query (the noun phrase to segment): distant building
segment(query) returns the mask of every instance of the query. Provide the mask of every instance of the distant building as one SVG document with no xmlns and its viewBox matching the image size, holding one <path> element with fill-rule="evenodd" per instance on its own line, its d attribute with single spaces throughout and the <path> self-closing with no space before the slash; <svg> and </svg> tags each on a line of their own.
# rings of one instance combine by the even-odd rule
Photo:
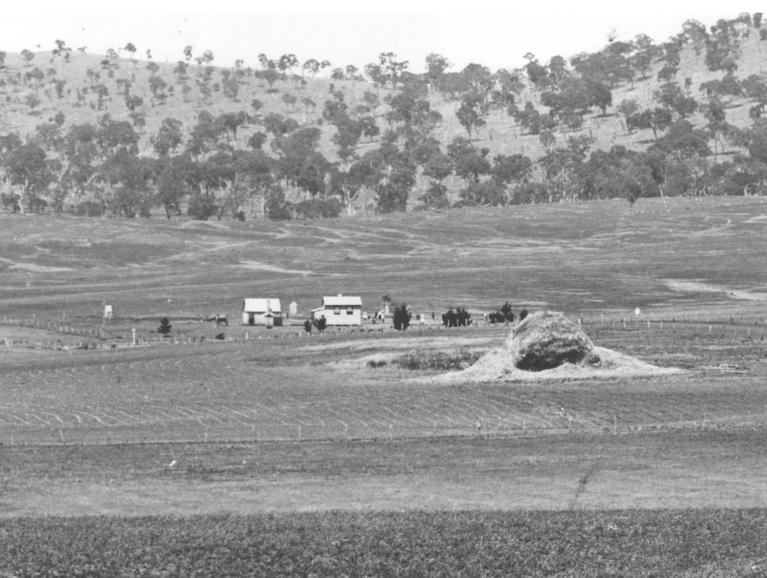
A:
<svg viewBox="0 0 767 578">
<path fill-rule="evenodd" d="M 298 306 L 296 302 L 292 301 L 289 305 L 288 313 L 288 317 L 290 318 L 295 317 L 298 313 Z"/>
<path fill-rule="evenodd" d="M 242 320 L 244 324 L 265 326 L 269 327 L 274 326 L 281 326 L 283 321 L 280 300 L 275 298 L 245 298 L 243 301 Z"/>
<path fill-rule="evenodd" d="M 315 320 L 321 317 L 325 317 L 327 326 L 357 326 L 362 324 L 362 304 L 361 297 L 357 296 L 345 296 L 341 294 L 335 296 L 322 296 L 322 306 L 318 308 L 312 309 L 312 318 Z"/>
</svg>

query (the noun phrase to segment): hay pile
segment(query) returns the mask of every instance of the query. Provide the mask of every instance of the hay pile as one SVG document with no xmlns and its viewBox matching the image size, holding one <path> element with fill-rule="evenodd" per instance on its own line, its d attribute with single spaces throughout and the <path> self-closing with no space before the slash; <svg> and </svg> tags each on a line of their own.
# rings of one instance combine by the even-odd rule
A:
<svg viewBox="0 0 767 578">
<path fill-rule="evenodd" d="M 558 312 L 542 311 L 527 317 L 515 327 L 506 342 L 506 348 L 516 368 L 529 371 L 540 371 L 558 367 L 565 363 L 576 364 L 586 361 L 594 362 L 592 355 L 594 344 L 580 327 Z"/>
<path fill-rule="evenodd" d="M 470 367 L 462 371 L 445 374 L 437 378 L 438 382 L 520 381 L 648 376 L 673 374 L 682 371 L 675 368 L 662 368 L 610 349 L 596 346 L 580 327 L 573 323 L 560 313 L 541 312 L 527 318 L 515 327 L 503 347 L 490 351 Z"/>
</svg>

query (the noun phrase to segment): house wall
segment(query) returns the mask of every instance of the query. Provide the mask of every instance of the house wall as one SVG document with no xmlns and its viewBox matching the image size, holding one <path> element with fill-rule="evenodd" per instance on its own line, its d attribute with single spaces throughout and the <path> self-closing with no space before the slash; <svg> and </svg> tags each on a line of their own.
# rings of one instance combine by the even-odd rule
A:
<svg viewBox="0 0 767 578">
<path fill-rule="evenodd" d="M 267 317 L 266 313 L 254 313 L 242 312 L 242 322 L 247 325 L 266 326 L 267 324 Z M 282 326 L 282 315 L 273 315 L 273 326 Z M 251 314 L 253 321 L 251 324 Z"/>
<path fill-rule="evenodd" d="M 362 324 L 362 310 L 360 306 L 347 307 L 338 308 L 326 307 L 320 310 L 314 310 L 312 313 L 314 319 L 324 316 L 327 322 L 327 326 L 357 326 Z"/>
</svg>

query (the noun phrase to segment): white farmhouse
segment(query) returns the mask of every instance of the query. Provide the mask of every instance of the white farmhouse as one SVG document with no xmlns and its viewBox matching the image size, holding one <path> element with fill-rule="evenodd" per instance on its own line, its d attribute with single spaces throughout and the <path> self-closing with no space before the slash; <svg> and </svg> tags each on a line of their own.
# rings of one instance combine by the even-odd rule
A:
<svg viewBox="0 0 767 578">
<path fill-rule="evenodd" d="M 282 325 L 282 312 L 280 300 L 275 298 L 244 298 L 243 303 L 242 318 L 243 324 L 252 325 L 260 325 L 269 327 Z"/>
<path fill-rule="evenodd" d="M 357 296 L 346 296 L 339 294 L 336 296 L 322 296 L 322 306 L 318 308 L 312 309 L 312 317 L 314 321 L 321 317 L 325 317 L 327 326 L 359 326 L 362 322 L 362 304 L 361 297 Z"/>
</svg>

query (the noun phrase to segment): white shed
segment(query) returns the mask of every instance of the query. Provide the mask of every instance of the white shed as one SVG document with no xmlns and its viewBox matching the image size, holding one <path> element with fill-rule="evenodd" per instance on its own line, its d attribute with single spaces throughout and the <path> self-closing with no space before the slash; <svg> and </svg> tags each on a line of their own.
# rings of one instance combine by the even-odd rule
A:
<svg viewBox="0 0 767 578">
<path fill-rule="evenodd" d="M 314 320 L 324 316 L 328 327 L 333 326 L 359 326 L 362 322 L 362 304 L 361 297 L 357 296 L 346 296 L 339 294 L 336 296 L 322 296 L 322 306 L 312 310 L 312 317 Z"/>
<path fill-rule="evenodd" d="M 244 324 L 251 325 L 274 326 L 282 326 L 282 312 L 280 300 L 275 298 L 245 298 L 243 301 L 242 320 Z"/>
</svg>

